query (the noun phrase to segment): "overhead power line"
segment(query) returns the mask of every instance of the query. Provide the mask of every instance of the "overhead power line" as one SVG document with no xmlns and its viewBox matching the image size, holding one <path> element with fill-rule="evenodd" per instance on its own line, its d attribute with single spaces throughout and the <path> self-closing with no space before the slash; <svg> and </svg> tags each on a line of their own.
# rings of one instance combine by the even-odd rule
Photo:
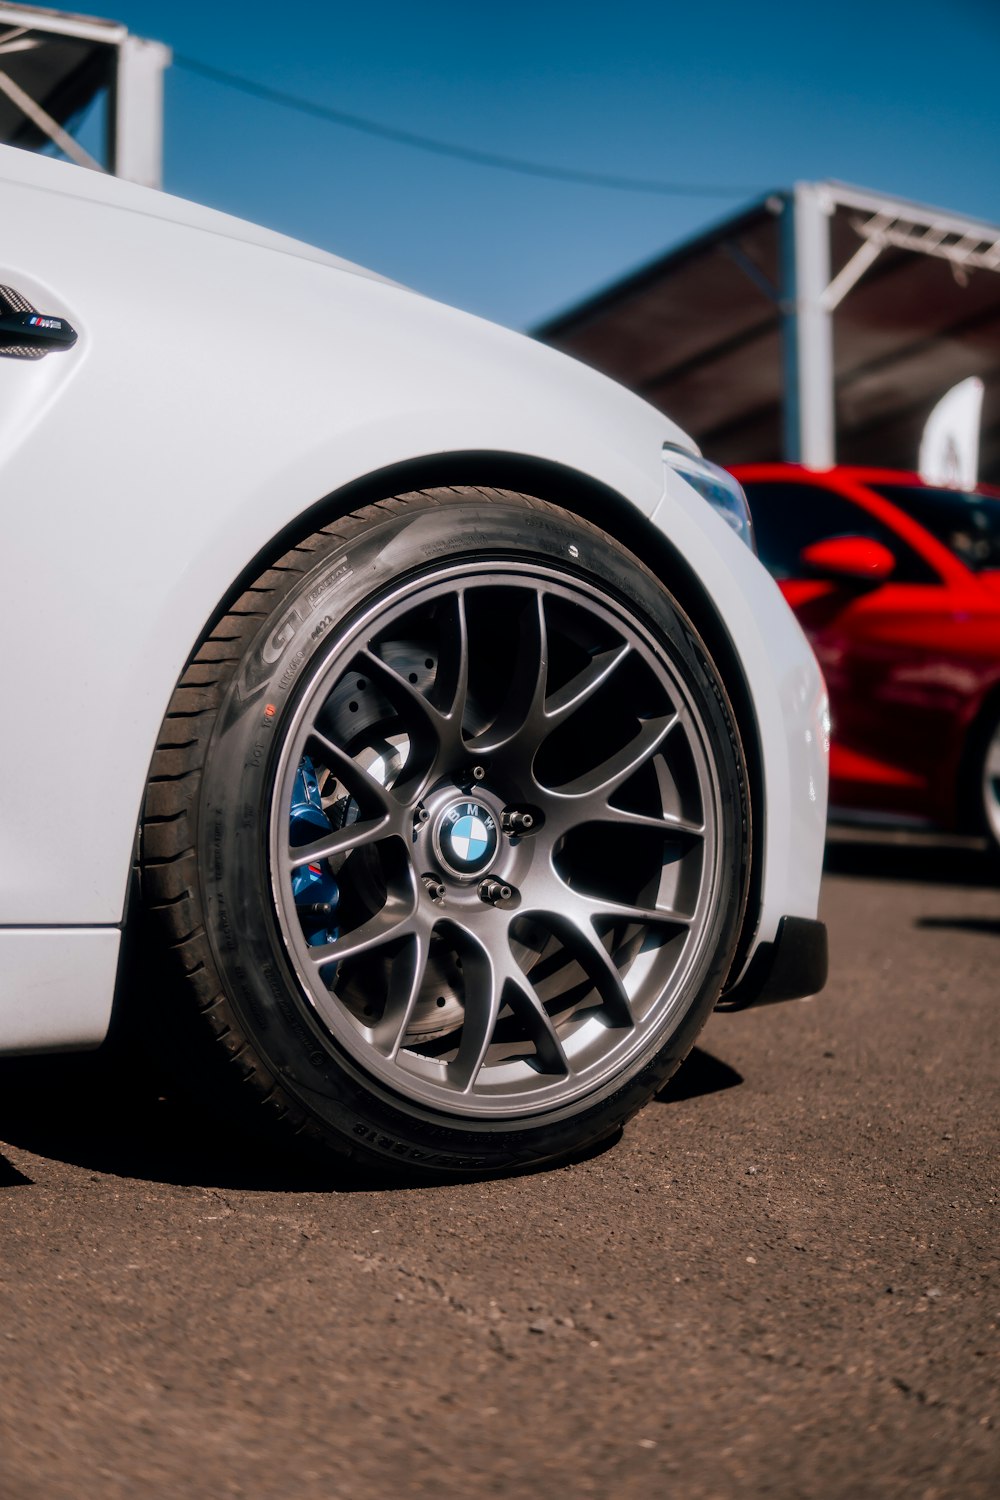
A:
<svg viewBox="0 0 1000 1500">
<path fill-rule="evenodd" d="M 495 169 L 586 186 L 657 195 L 716 198 L 743 197 L 761 191 L 753 186 L 673 182 L 574 169 L 485 151 L 406 130 L 319 103 L 213 66 L 198 59 L 174 52 L 173 61 L 180 68 L 262 100 L 338 125 L 413 148 Z"/>
</svg>

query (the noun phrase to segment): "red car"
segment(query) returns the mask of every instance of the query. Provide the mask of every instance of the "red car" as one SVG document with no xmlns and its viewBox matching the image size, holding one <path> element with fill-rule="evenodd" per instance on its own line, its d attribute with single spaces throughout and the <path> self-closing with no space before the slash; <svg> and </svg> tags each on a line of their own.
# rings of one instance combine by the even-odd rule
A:
<svg viewBox="0 0 1000 1500">
<path fill-rule="evenodd" d="M 973 492 L 927 486 L 914 473 L 845 467 L 818 472 L 789 464 L 756 464 L 734 468 L 749 498 L 760 554 L 812 642 L 830 689 L 832 723 L 830 815 L 981 832 L 1000 853 L 1000 491 L 982 487 Z"/>
</svg>

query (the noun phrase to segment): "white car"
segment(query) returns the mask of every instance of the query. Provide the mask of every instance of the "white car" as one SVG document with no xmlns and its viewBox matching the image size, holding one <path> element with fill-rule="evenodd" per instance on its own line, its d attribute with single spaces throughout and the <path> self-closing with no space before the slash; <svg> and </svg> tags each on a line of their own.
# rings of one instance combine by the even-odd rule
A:
<svg viewBox="0 0 1000 1500">
<path fill-rule="evenodd" d="M 612 1133 L 678 1068 L 712 1009 L 814 993 L 826 979 L 826 931 L 816 919 L 826 808 L 825 686 L 804 636 L 756 556 L 743 492 L 665 417 L 603 377 L 532 341 L 433 302 L 328 254 L 181 200 L 7 147 L 0 150 L 0 490 L 4 584 L 0 814 L 0 1052 L 93 1048 L 105 1038 L 115 1005 L 132 1008 L 222 1104 L 370 1166 L 404 1162 L 443 1173 L 492 1171 L 560 1157 Z"/>
</svg>

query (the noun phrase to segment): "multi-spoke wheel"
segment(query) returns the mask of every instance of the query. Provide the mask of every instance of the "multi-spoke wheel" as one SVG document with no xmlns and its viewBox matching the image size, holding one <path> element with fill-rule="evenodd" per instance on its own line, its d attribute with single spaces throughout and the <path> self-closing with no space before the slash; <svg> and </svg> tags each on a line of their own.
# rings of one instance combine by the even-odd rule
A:
<svg viewBox="0 0 1000 1500">
<path fill-rule="evenodd" d="M 191 671 L 214 699 L 195 715 L 176 702 L 164 736 L 176 760 L 179 716 L 191 740 L 190 769 L 170 783 L 183 827 L 170 845 L 190 878 L 153 905 L 174 934 L 210 1022 L 257 1092 L 296 1125 L 340 1148 L 449 1169 L 494 1168 L 559 1155 L 609 1133 L 659 1086 L 683 1058 L 718 995 L 740 928 L 749 837 L 742 754 L 720 681 L 690 624 L 644 567 L 604 535 L 549 506 L 500 492 L 455 490 L 403 497 L 320 533 L 262 578 L 204 644 Z M 160 822 L 162 774 L 147 802 L 147 841 Z"/>
</svg>

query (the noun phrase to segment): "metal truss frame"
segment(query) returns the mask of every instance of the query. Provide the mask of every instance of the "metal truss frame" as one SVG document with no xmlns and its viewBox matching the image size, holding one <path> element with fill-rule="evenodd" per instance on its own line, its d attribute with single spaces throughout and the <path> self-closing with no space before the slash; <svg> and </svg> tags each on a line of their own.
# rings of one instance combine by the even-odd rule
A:
<svg viewBox="0 0 1000 1500">
<path fill-rule="evenodd" d="M 125 26 L 109 21 L 38 8 L 0 5 L 0 92 L 73 162 L 92 169 L 104 170 L 147 186 L 162 186 L 163 116 L 163 74 L 173 58 L 168 46 L 132 35 Z M 108 87 L 110 96 L 106 166 L 87 153 L 52 115 L 11 76 L 4 62 L 17 54 L 42 48 L 53 37 L 73 38 L 109 49 Z"/>
<path fill-rule="evenodd" d="M 888 246 L 947 261 L 960 284 L 965 285 L 972 269 L 1000 272 L 1000 232 L 996 227 L 833 183 L 799 183 L 773 206 L 781 212 L 780 286 L 776 287 L 734 241 L 725 241 L 726 252 L 778 309 L 781 321 L 784 395 L 783 434 L 785 458 L 819 469 L 835 463 L 833 316 L 842 301 Z M 851 211 L 849 222 L 862 243 L 835 276 L 831 276 L 830 223 L 838 207 Z"/>
</svg>

